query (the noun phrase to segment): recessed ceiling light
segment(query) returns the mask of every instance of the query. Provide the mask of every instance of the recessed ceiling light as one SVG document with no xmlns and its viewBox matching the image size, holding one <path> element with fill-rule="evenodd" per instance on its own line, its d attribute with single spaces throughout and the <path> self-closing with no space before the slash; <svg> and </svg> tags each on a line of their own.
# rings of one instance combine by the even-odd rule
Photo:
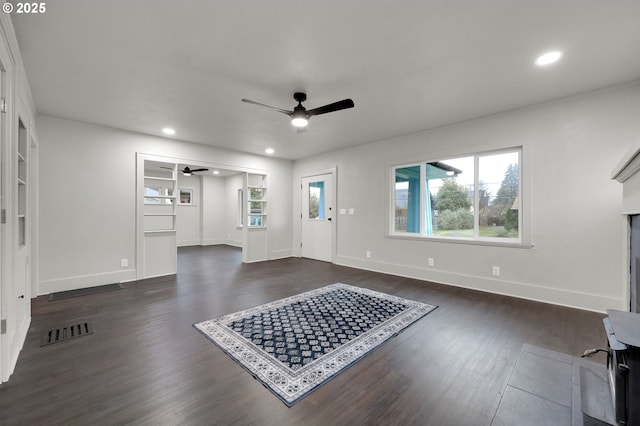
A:
<svg viewBox="0 0 640 426">
<path fill-rule="evenodd" d="M 221 173 L 217 170 L 214 170 L 213 173 L 215 175 L 217 175 Z"/>
<path fill-rule="evenodd" d="M 270 155 L 275 153 L 273 152 L 275 152 L 273 148 L 267 148 L 266 150 L 265 148 L 265 153 L 269 154 Z"/>
<path fill-rule="evenodd" d="M 167 135 L 173 135 L 177 132 L 172 128 L 166 127 L 162 129 L 162 132 Z"/>
<path fill-rule="evenodd" d="M 563 53 L 560 51 L 550 51 L 538 56 L 534 63 L 538 66 L 547 66 L 552 64 L 558 61 L 562 57 Z"/>
</svg>

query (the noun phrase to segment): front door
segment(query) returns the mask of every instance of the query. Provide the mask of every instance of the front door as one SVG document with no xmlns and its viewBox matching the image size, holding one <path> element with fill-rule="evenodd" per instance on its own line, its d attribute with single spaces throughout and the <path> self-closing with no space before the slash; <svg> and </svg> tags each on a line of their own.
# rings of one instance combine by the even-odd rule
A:
<svg viewBox="0 0 640 426">
<path fill-rule="evenodd" d="M 333 226 L 335 207 L 333 203 L 333 175 L 329 173 L 302 178 L 301 193 L 302 210 L 301 225 L 301 256 L 322 261 L 333 262 Z"/>
</svg>

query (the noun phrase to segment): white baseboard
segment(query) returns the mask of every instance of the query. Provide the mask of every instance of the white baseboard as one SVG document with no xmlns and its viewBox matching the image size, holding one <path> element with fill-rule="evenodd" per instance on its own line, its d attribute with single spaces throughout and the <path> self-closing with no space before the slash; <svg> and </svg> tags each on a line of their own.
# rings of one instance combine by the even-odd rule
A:
<svg viewBox="0 0 640 426">
<path fill-rule="evenodd" d="M 599 295 L 573 291 L 546 286 L 461 274 L 429 268 L 429 269 L 391 263 L 341 256 L 337 256 L 334 264 L 366 270 L 433 282 L 519 298 L 602 313 L 611 308 L 625 310 L 623 298 L 615 298 Z"/>
<path fill-rule="evenodd" d="M 56 292 L 72 290 L 109 284 L 136 280 L 136 269 L 124 269 L 116 271 L 63 278 L 41 281 L 38 285 L 38 295 L 44 295 Z"/>
<path fill-rule="evenodd" d="M 225 239 L 204 239 L 201 244 L 200 242 L 198 245 L 204 246 L 215 245 L 222 245 L 226 244 Z"/>
<path fill-rule="evenodd" d="M 185 240 L 177 241 L 176 243 L 177 247 L 196 246 L 202 245 L 201 244 L 201 240 L 197 239 L 199 240 Z"/>
<path fill-rule="evenodd" d="M 226 240 L 222 243 L 230 246 L 242 248 L 243 246 L 242 242 L 243 241 L 239 240 L 226 239 Z"/>
<path fill-rule="evenodd" d="M 294 256 L 293 251 L 292 249 L 285 249 L 281 250 L 275 250 L 270 253 L 269 260 L 274 260 L 287 258 L 292 257 Z"/>
<path fill-rule="evenodd" d="M 17 364 L 18 359 L 21 351 L 24 345 L 31 321 L 31 315 L 29 315 L 23 323 L 19 330 L 17 330 L 17 334 L 16 340 L 17 344 L 15 348 L 9 348 L 9 358 L 8 362 L 6 366 L 6 371 L 2 371 L 3 375 L 0 379 L 0 383 L 8 381 L 10 377 L 13 373 Z"/>
</svg>

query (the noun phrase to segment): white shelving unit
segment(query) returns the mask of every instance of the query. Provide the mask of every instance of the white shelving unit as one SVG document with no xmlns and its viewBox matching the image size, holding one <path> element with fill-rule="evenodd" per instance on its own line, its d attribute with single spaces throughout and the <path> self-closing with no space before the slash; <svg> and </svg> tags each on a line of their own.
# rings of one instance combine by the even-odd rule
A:
<svg viewBox="0 0 640 426">
<path fill-rule="evenodd" d="M 144 234 L 176 232 L 176 209 L 177 199 L 176 195 L 177 173 L 176 165 L 171 165 L 171 167 L 163 166 L 150 162 L 146 162 L 144 176 Z"/>
<path fill-rule="evenodd" d="M 27 130 L 22 121 L 23 120 L 19 120 L 18 131 L 17 168 L 18 201 L 17 208 L 18 234 L 18 248 L 25 247 L 27 240 L 27 178 L 27 157 L 28 155 L 27 150 L 28 146 L 27 139 Z"/>
<path fill-rule="evenodd" d="M 177 273 L 177 262 L 176 237 L 177 217 L 176 206 L 178 201 L 177 186 L 177 164 L 160 157 L 143 154 L 137 154 L 138 180 L 138 228 L 137 253 L 138 264 L 136 274 L 139 279 L 170 275 Z"/>
<path fill-rule="evenodd" d="M 248 192 L 247 203 L 247 223 L 249 228 L 267 228 L 267 197 L 266 176 L 259 174 L 249 174 L 248 176 L 248 183 L 247 188 Z"/>
</svg>

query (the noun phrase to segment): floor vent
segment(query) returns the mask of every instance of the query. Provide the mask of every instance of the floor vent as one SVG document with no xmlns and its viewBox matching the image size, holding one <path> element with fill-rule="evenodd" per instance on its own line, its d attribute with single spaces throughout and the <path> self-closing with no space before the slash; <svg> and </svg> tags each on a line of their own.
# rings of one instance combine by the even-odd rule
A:
<svg viewBox="0 0 640 426">
<path fill-rule="evenodd" d="M 82 322 L 82 323 L 65 326 L 48 331 L 41 339 L 40 346 L 44 346 L 88 335 L 94 333 L 93 323 L 89 322 Z"/>
</svg>

